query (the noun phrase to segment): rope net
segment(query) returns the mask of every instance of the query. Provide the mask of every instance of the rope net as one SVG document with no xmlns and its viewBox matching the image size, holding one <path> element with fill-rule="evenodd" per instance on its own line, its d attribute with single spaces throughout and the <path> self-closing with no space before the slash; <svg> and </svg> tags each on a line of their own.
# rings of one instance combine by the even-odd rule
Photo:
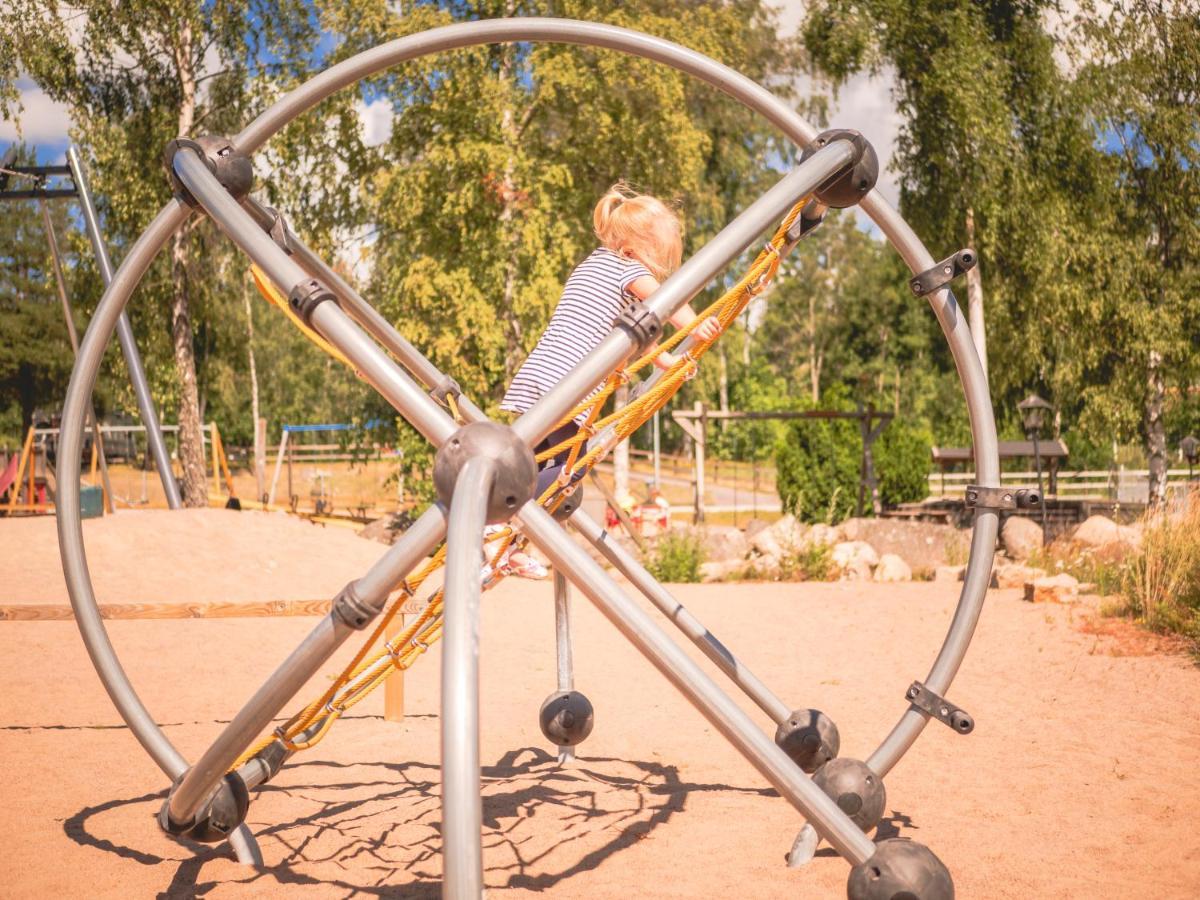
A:
<svg viewBox="0 0 1200 900">
<path fill-rule="evenodd" d="M 553 513 L 574 489 L 574 485 L 618 443 L 628 438 L 657 412 L 696 374 L 700 360 L 749 303 L 774 279 L 784 254 L 790 249 L 786 235 L 809 198 L 797 202 L 740 280 L 700 313 L 691 323 L 610 375 L 600 388 L 563 417 L 560 427 L 582 416 L 585 420 L 572 437 L 536 455 L 539 464 L 567 450 L 568 459 L 558 480 L 547 487 L 537 502 Z M 321 695 L 253 745 L 232 765 L 231 772 L 276 743 L 291 753 L 311 748 L 325 738 L 336 721 L 396 673 L 410 667 L 442 636 L 443 588 L 436 589 L 414 621 L 396 635 L 383 641 L 384 635 L 403 607 L 445 563 L 445 544 L 396 586 L 379 621 L 356 654 Z M 716 336 L 706 340 L 697 338 L 649 389 L 606 417 L 599 414 L 610 395 L 663 353 L 678 347 L 703 319 L 716 316 L 721 326 Z M 491 589 L 507 575 L 500 563 L 511 549 L 524 548 L 525 538 L 509 526 L 487 538 L 487 563 L 481 573 L 483 591 Z M 250 267 L 256 286 L 268 302 L 282 310 L 318 347 L 353 369 L 345 357 L 292 313 L 286 299 L 257 266 Z M 462 421 L 452 396 L 446 402 L 456 420 Z M 589 449 L 589 440 L 600 433 L 602 439 Z M 382 640 L 382 649 L 371 652 Z"/>
</svg>

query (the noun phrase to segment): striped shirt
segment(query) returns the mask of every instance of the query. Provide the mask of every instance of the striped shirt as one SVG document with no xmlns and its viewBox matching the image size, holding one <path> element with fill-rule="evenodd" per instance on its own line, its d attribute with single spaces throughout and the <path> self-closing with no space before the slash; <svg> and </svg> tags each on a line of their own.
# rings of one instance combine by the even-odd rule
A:
<svg viewBox="0 0 1200 900">
<path fill-rule="evenodd" d="M 515 376 L 501 404 L 501 409 L 521 413 L 525 412 L 581 362 L 609 333 L 618 317 L 633 297 L 628 288 L 637 278 L 651 274 L 639 263 L 603 247 L 595 250 L 575 268 L 565 284 L 561 298 L 544 333 Z M 581 415 L 575 420 L 582 424 L 587 416 Z"/>
</svg>

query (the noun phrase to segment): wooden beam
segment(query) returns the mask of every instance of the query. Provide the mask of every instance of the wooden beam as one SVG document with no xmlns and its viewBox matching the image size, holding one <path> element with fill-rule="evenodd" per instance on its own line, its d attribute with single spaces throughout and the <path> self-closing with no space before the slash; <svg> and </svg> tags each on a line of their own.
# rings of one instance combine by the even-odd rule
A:
<svg viewBox="0 0 1200 900">
<path fill-rule="evenodd" d="M 251 603 L 218 602 L 206 603 L 159 603 L 99 604 L 101 618 L 114 620 L 227 618 L 260 617 L 323 616 L 329 612 L 331 600 L 282 600 Z M 0 604 L 0 621 L 65 621 L 74 619 L 72 607 L 64 604 Z"/>
</svg>

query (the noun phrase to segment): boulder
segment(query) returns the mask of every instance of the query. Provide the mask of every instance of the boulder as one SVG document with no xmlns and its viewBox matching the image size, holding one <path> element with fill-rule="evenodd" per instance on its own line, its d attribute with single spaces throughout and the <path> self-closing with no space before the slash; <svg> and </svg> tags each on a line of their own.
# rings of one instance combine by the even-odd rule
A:
<svg viewBox="0 0 1200 900">
<path fill-rule="evenodd" d="M 1020 562 L 1028 559 L 1043 548 L 1044 540 L 1042 528 L 1033 520 L 1024 516 L 1010 515 L 1003 523 L 1000 535 L 1005 554 L 1012 560 Z"/>
<path fill-rule="evenodd" d="M 1092 515 L 1078 526 L 1072 535 L 1072 540 L 1085 546 L 1096 548 L 1123 544 L 1132 547 L 1141 546 L 1141 532 L 1137 527 L 1122 526 L 1102 515 Z"/>
<path fill-rule="evenodd" d="M 745 535 L 748 540 L 752 539 L 758 533 L 770 527 L 770 523 L 758 518 L 752 518 L 747 523 L 743 530 Z"/>
<path fill-rule="evenodd" d="M 806 526 L 790 514 L 785 514 L 768 529 L 773 533 L 779 545 L 786 551 L 793 552 L 802 545 L 808 530 Z"/>
<path fill-rule="evenodd" d="M 879 562 L 879 556 L 871 545 L 863 541 L 845 541 L 834 545 L 831 556 L 832 562 L 840 571 L 844 580 L 857 580 L 866 581 L 871 579 L 873 569 Z"/>
<path fill-rule="evenodd" d="M 1007 563 L 996 566 L 992 571 L 990 587 L 1004 589 L 1022 588 L 1026 583 L 1045 576 L 1046 572 L 1044 570 L 1016 563 Z"/>
<path fill-rule="evenodd" d="M 699 570 L 702 583 L 722 581 L 743 571 L 749 566 L 743 559 L 725 559 L 702 563 Z"/>
<path fill-rule="evenodd" d="M 896 554 L 884 553 L 879 558 L 879 562 L 874 571 L 873 578 L 874 582 L 903 582 L 912 580 L 912 570 L 905 560 Z"/>
<path fill-rule="evenodd" d="M 1024 599 L 1029 602 L 1040 603 L 1072 603 L 1078 599 L 1079 589 L 1079 583 L 1073 576 L 1062 573 L 1057 575 L 1037 578 L 1024 584 Z"/>
<path fill-rule="evenodd" d="M 804 542 L 806 545 L 823 544 L 827 546 L 833 546 L 843 540 L 842 534 L 838 527 L 820 523 L 811 526 L 806 533 Z"/>
<path fill-rule="evenodd" d="M 849 518 L 839 525 L 840 540 L 856 540 L 869 542 L 880 554 L 889 553 L 900 556 L 915 570 L 933 571 L 939 566 L 949 564 L 953 558 L 961 558 L 966 547 L 968 533 L 947 524 L 882 517 L 878 518 Z"/>
<path fill-rule="evenodd" d="M 773 529 L 767 528 L 756 533 L 749 541 L 751 549 L 760 556 L 772 559 L 777 563 L 785 554 L 785 549 L 779 541 Z"/>
<path fill-rule="evenodd" d="M 962 582 L 966 569 L 965 565 L 944 565 L 935 567 L 933 581 L 939 583 Z"/>
<path fill-rule="evenodd" d="M 750 545 L 741 529 L 731 526 L 711 526 L 705 529 L 704 536 L 708 559 L 715 561 L 728 560 L 743 560 L 749 551 Z"/>
</svg>

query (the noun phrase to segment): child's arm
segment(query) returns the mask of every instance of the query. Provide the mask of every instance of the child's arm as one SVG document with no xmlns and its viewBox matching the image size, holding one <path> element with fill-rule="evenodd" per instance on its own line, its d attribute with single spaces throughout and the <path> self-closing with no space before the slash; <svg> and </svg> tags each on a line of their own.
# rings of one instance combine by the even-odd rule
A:
<svg viewBox="0 0 1200 900">
<path fill-rule="evenodd" d="M 644 275 L 633 281 L 629 286 L 630 292 L 640 299 L 646 299 L 657 290 L 660 285 L 656 279 L 648 275 Z M 721 333 L 721 322 L 714 316 L 708 316 L 691 331 L 700 340 L 711 340 Z M 686 328 L 698 318 L 690 304 L 686 304 L 668 319 L 677 328 Z M 676 362 L 678 357 L 664 351 L 655 358 L 654 363 L 660 369 L 668 368 Z"/>
</svg>

